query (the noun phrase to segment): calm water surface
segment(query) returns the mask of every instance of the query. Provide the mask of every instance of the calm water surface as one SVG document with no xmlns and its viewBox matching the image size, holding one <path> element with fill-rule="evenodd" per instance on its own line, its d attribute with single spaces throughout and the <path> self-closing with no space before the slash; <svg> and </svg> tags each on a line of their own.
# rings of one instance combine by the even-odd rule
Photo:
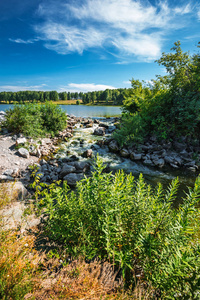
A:
<svg viewBox="0 0 200 300">
<path fill-rule="evenodd" d="M 60 105 L 60 106 L 66 113 L 74 115 L 78 117 L 107 117 L 120 116 L 121 114 L 121 109 L 120 107 L 110 106 L 94 106 L 76 105 Z M 4 111 L 12 107 L 12 105 L 6 104 L 0 104 L 0 111 Z"/>
</svg>

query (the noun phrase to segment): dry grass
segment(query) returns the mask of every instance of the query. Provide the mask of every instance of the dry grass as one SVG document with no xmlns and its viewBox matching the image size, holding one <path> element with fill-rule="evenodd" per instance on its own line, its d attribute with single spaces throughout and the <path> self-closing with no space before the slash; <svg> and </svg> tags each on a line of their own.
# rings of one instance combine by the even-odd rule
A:
<svg viewBox="0 0 200 300">
<path fill-rule="evenodd" d="M 112 266 L 107 262 L 102 263 L 98 262 L 87 263 L 83 260 L 76 260 L 61 268 L 61 263 L 57 260 L 48 260 L 48 268 L 43 272 L 42 279 L 39 280 L 40 288 L 33 293 L 26 296 L 26 300 L 32 297 L 37 300 L 58 299 L 67 299 L 74 300 L 78 299 L 85 300 L 115 300 L 128 300 L 132 299 L 137 300 L 141 299 L 145 300 L 150 299 L 150 294 L 138 285 L 133 291 L 129 292 L 122 291 L 123 283 L 121 276 L 117 280 L 116 277 L 117 273 L 113 272 Z"/>
<path fill-rule="evenodd" d="M 0 210 L 6 206 L 7 205 L 13 202 L 14 201 L 16 201 L 18 196 L 18 192 L 16 191 L 14 192 L 12 187 L 13 187 L 15 183 L 14 182 L 9 184 L 11 184 L 11 185 L 8 191 L 8 185 L 5 183 L 0 183 Z"/>
<path fill-rule="evenodd" d="M 32 290 L 34 284 L 35 284 L 34 275 L 38 269 L 41 262 L 43 258 L 34 248 L 34 236 L 24 236 L 20 237 L 18 232 L 13 232 L 5 231 L 0 233 L 0 299 L 23 299 L 23 296 L 28 292 Z"/>
</svg>

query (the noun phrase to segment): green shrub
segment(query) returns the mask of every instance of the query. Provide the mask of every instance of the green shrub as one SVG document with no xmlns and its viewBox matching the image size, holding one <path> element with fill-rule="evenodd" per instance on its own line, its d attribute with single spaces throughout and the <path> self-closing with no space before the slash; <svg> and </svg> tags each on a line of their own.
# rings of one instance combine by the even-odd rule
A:
<svg viewBox="0 0 200 300">
<path fill-rule="evenodd" d="M 131 143 L 134 142 L 138 143 L 143 141 L 143 138 L 145 134 L 145 123 L 139 114 L 137 112 L 133 115 L 129 115 L 128 113 L 123 114 L 123 115 L 120 128 L 116 130 L 113 134 L 113 138 L 117 141 L 120 146 L 126 145 Z"/>
<path fill-rule="evenodd" d="M 145 183 L 142 174 L 137 181 L 131 174 L 126 176 L 122 170 L 115 175 L 103 173 L 103 163 L 97 159 L 97 167 L 91 178 L 86 178 L 78 183 L 76 192 L 70 192 L 66 183 L 61 187 L 55 187 L 44 191 L 44 196 L 41 202 L 45 207 L 49 217 L 46 229 L 50 237 L 64 246 L 69 254 L 75 256 L 80 254 L 90 259 L 97 257 L 106 259 L 113 263 L 117 268 L 121 268 L 124 277 L 127 282 L 134 284 L 136 274 L 141 281 L 147 281 L 152 284 L 156 291 L 160 291 L 162 299 L 199 299 L 200 267 L 199 220 L 200 215 L 197 207 L 200 197 L 200 177 L 196 181 L 194 191 L 190 190 L 180 206 L 177 210 L 172 208 L 178 187 L 178 179 L 174 180 L 168 190 L 164 191 L 160 183 L 155 190 Z"/>
<path fill-rule="evenodd" d="M 63 130 L 66 126 L 66 116 L 65 112 L 63 112 L 61 108 L 50 103 L 42 104 L 37 104 L 33 103 L 35 104 L 15 105 L 14 108 L 9 109 L 6 113 L 6 120 L 3 125 L 10 131 L 16 133 L 23 133 L 24 135 L 33 137 L 44 136 L 48 134 L 54 135 L 58 133 L 58 131 Z"/>
</svg>

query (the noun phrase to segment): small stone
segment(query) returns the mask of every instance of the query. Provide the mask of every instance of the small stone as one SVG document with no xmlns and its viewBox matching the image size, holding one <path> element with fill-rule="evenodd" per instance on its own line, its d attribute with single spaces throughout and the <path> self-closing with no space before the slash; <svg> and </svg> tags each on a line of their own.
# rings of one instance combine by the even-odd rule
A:
<svg viewBox="0 0 200 300">
<path fill-rule="evenodd" d="M 18 152 L 20 155 L 21 156 L 28 159 L 29 157 L 29 151 L 28 150 L 24 148 L 20 148 L 18 151 Z"/>
<path fill-rule="evenodd" d="M 93 153 L 92 149 L 88 149 L 81 155 L 86 158 L 91 158 L 93 154 Z"/>
<path fill-rule="evenodd" d="M 121 148 L 120 155 L 123 157 L 128 158 L 129 156 L 129 151 L 127 149 L 123 148 L 122 150 Z"/>
<path fill-rule="evenodd" d="M 3 175 L 12 176 L 13 172 L 13 169 L 6 169 L 3 173 Z"/>
<path fill-rule="evenodd" d="M 20 145 L 24 145 L 27 141 L 28 140 L 24 137 L 22 138 L 18 138 L 16 141 L 16 146 Z"/>
</svg>

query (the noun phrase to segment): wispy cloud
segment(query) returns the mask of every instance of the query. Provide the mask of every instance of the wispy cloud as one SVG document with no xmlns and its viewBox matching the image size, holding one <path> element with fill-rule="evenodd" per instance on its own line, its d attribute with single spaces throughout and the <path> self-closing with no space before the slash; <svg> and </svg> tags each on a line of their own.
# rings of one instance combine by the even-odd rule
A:
<svg viewBox="0 0 200 300">
<path fill-rule="evenodd" d="M 9 41 L 21 44 L 32 44 L 37 41 L 38 41 L 40 40 L 36 38 L 34 39 L 30 39 L 26 40 L 20 39 L 21 38 L 15 39 L 9 38 Z"/>
<path fill-rule="evenodd" d="M 119 62 L 135 57 L 140 60 L 147 61 L 153 60 L 160 56 L 163 43 L 168 33 L 179 28 L 186 26 L 184 23 L 184 15 L 192 13 L 193 8 L 191 4 L 184 5 L 170 6 L 170 1 L 158 1 L 156 5 L 151 4 L 148 0 L 144 1 L 136 0 L 92 0 L 70 1 L 66 4 L 66 0 L 51 1 L 44 0 L 39 5 L 37 13 L 43 21 L 43 22 L 34 27 L 39 39 L 43 40 L 46 48 L 53 50 L 60 54 L 66 54 L 75 52 L 82 54 L 84 50 L 95 48 L 101 48 L 110 53 L 115 53 L 120 57 Z M 32 40 L 25 41 L 18 39 L 14 42 L 32 43 Z"/>
<path fill-rule="evenodd" d="M 197 11 L 197 15 L 199 22 L 200 20 L 200 7 L 199 10 Z"/>
<path fill-rule="evenodd" d="M 45 88 L 46 84 L 42 84 L 40 85 L 28 86 L 12 85 L 6 85 L 0 86 L 0 91 L 10 91 L 14 92 L 23 91 L 29 90 L 33 91 L 33 90 L 37 91 L 42 90 Z"/>
<path fill-rule="evenodd" d="M 117 88 L 112 86 L 100 84 L 88 83 L 70 83 L 66 86 L 60 87 L 58 91 L 61 92 L 65 91 L 76 92 L 87 92 L 98 91 L 108 89 L 115 89 Z"/>
</svg>

